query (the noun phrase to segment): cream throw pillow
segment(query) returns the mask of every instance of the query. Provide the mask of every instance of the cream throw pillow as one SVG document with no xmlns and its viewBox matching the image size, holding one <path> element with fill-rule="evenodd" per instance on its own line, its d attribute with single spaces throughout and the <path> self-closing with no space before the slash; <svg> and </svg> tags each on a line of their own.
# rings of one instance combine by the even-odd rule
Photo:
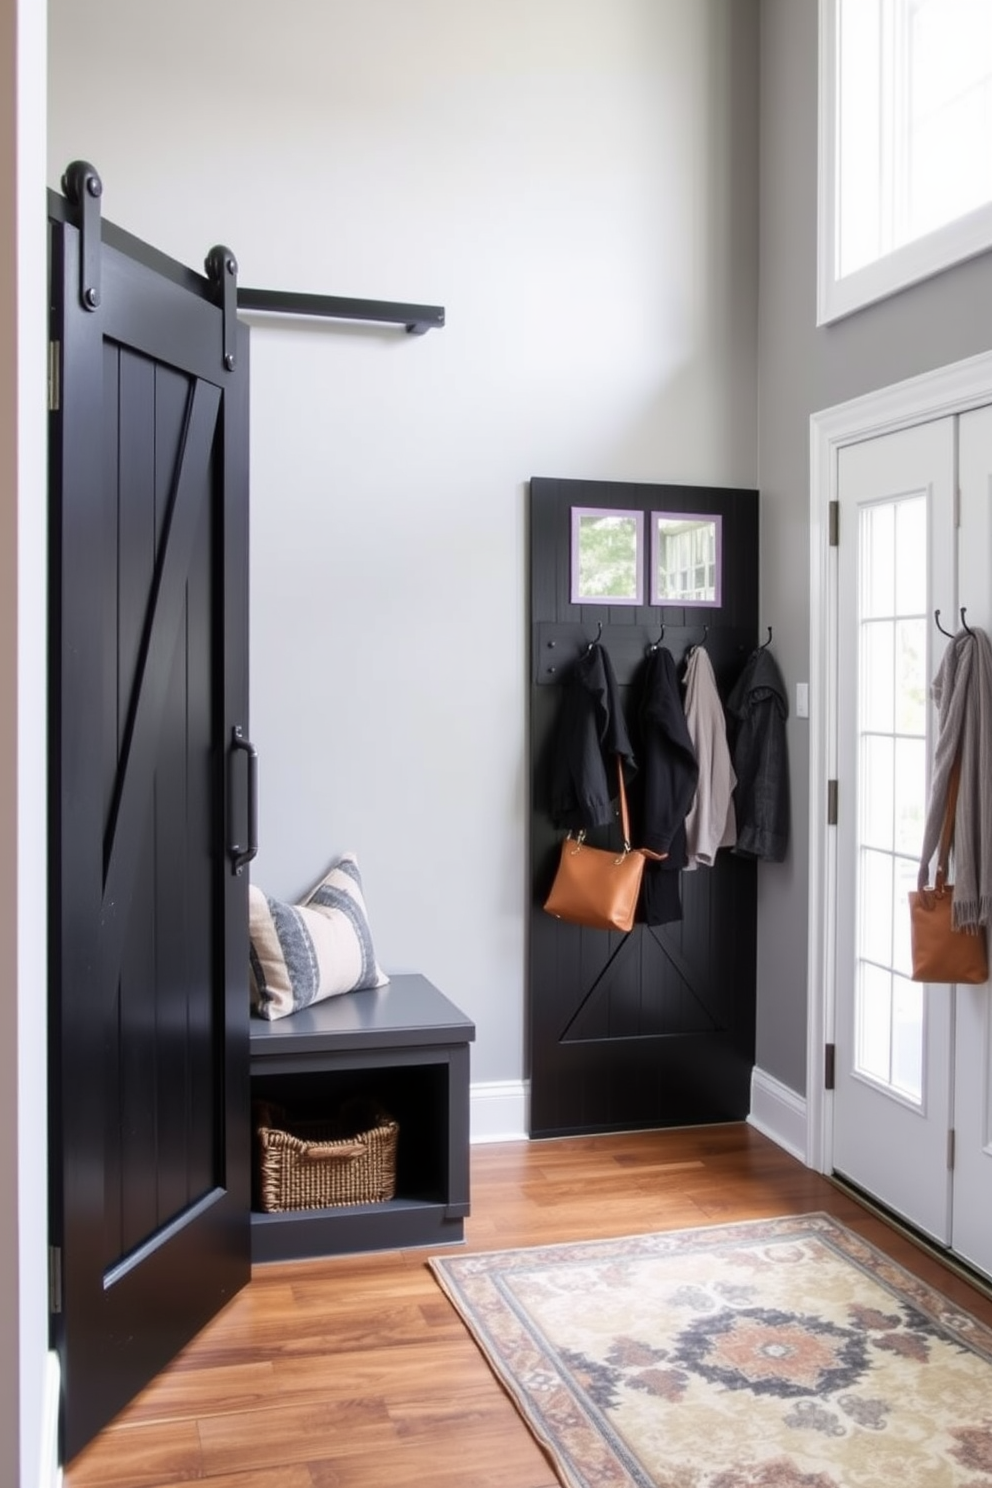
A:
<svg viewBox="0 0 992 1488">
<path fill-rule="evenodd" d="M 357 990 L 382 986 L 388 982 L 376 960 L 358 866 L 354 854 L 344 854 L 301 904 L 290 905 L 268 897 L 253 883 L 249 888 L 250 976 L 252 1008 L 261 1016 L 272 1021 L 324 999 Z"/>
</svg>

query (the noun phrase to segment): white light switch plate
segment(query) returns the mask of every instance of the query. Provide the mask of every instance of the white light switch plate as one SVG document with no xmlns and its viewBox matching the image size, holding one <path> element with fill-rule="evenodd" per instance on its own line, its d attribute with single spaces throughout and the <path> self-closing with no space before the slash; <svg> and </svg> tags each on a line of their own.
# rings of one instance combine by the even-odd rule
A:
<svg viewBox="0 0 992 1488">
<path fill-rule="evenodd" d="M 809 718 L 809 684 L 806 682 L 798 682 L 796 685 L 796 716 L 799 718 Z"/>
</svg>

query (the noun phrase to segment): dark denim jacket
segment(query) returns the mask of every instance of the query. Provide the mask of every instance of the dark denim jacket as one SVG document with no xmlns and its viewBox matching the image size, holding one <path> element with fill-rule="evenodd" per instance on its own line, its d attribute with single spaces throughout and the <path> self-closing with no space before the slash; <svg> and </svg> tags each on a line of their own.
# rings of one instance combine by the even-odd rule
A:
<svg viewBox="0 0 992 1488">
<path fill-rule="evenodd" d="M 788 845 L 790 818 L 789 776 L 785 724 L 788 713 L 788 698 L 779 668 L 768 648 L 754 651 L 728 697 L 727 710 L 734 724 L 732 756 L 737 782 L 735 801 L 737 824 L 736 853 L 770 861 L 783 861 Z"/>
</svg>

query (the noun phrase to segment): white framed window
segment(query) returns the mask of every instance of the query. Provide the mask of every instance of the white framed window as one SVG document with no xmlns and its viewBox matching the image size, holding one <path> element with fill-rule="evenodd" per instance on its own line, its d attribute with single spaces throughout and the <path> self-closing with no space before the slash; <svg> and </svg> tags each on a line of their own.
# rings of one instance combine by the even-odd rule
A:
<svg viewBox="0 0 992 1488">
<path fill-rule="evenodd" d="M 819 159 L 818 324 L 825 324 L 992 246 L 992 0 L 820 0 L 819 73 Z"/>
<path fill-rule="evenodd" d="M 716 514 L 653 512 L 651 516 L 651 569 L 650 602 L 651 606 L 701 606 L 720 607 L 722 584 L 722 517 Z"/>
<path fill-rule="evenodd" d="M 570 601 L 574 604 L 639 605 L 643 602 L 644 512 L 637 510 L 572 507 L 571 512 L 571 576 Z"/>
</svg>

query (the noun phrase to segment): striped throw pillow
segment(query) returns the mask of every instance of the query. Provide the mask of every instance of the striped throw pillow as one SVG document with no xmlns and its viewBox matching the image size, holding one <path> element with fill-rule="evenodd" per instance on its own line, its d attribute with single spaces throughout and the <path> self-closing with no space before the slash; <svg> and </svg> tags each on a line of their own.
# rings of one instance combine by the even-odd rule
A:
<svg viewBox="0 0 992 1488">
<path fill-rule="evenodd" d="M 273 1021 L 329 997 L 388 983 L 376 960 L 357 861 L 352 853 L 342 857 L 301 904 L 289 904 L 270 898 L 254 884 L 249 886 L 250 985 L 253 1010 L 262 1017 Z"/>
</svg>

